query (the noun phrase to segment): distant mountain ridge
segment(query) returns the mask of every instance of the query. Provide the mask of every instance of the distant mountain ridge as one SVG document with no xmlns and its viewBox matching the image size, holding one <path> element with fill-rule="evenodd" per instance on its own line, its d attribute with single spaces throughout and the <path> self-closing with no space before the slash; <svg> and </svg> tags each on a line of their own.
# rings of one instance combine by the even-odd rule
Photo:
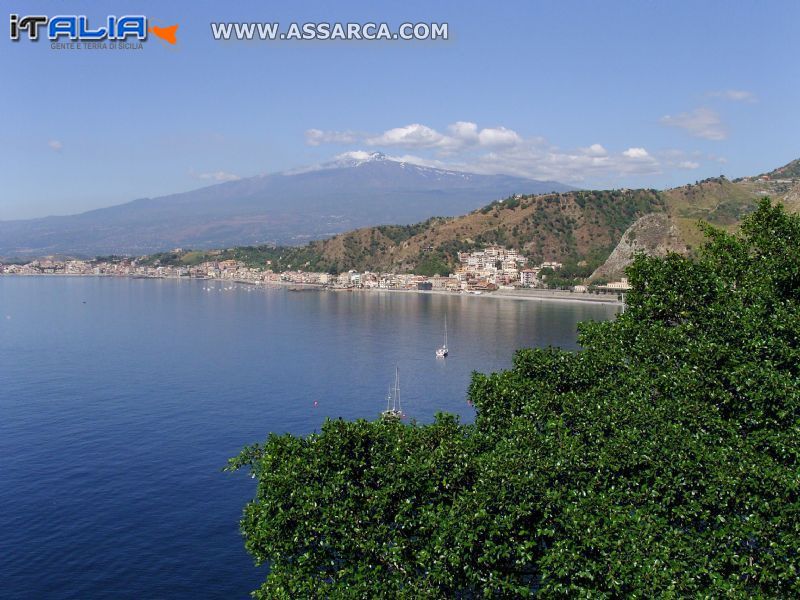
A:
<svg viewBox="0 0 800 600">
<path fill-rule="evenodd" d="M 18 221 L 0 221 L 0 256 L 64 254 L 91 256 L 102 254 L 145 254 L 177 247 L 210 248 L 252 244 L 299 244 L 357 228 L 382 223 L 410 224 L 435 216 L 454 216 L 468 212 L 489 202 L 516 193 L 539 193 L 574 189 L 562 184 L 502 175 L 482 175 L 421 166 L 391 159 L 380 153 L 349 153 L 332 162 L 309 168 L 237 180 L 168 196 L 135 200 L 124 204 L 73 215 Z"/>
<path fill-rule="evenodd" d="M 515 196 L 494 202 L 460 217 L 431 219 L 413 225 L 366 227 L 293 248 L 256 247 L 238 248 L 211 254 L 196 253 L 159 256 L 165 264 L 188 264 L 210 258 L 241 260 L 249 264 L 263 266 L 268 259 L 274 270 L 296 269 L 324 271 L 363 270 L 388 271 L 412 271 L 424 274 L 447 273 L 456 265 L 458 252 L 498 244 L 519 249 L 534 261 L 555 260 L 565 263 L 565 274 L 572 278 L 611 279 L 621 276 L 636 252 L 663 255 L 668 252 L 689 253 L 703 241 L 703 235 L 697 224 L 701 220 L 728 230 L 734 229 L 745 215 L 754 210 L 759 198 L 768 195 L 791 211 L 800 212 L 800 177 L 785 176 L 781 178 L 758 176 L 731 181 L 724 177 L 713 178 L 662 191 L 643 189 L 573 191 L 548 194 Z M 781 168 L 773 172 L 791 173 L 791 169 Z"/>
<path fill-rule="evenodd" d="M 274 270 L 296 269 L 325 271 L 360 270 L 411 271 L 430 274 L 447 272 L 454 266 L 458 252 L 496 243 L 520 249 L 534 260 L 558 260 L 565 263 L 565 273 L 574 278 L 607 279 L 619 277 L 637 252 L 661 255 L 667 252 L 691 253 L 704 239 L 697 223 L 701 220 L 732 231 L 744 216 L 755 209 L 758 199 L 767 194 L 793 212 L 800 212 L 800 159 L 764 175 L 729 180 L 720 176 L 662 191 L 652 190 L 561 191 L 556 193 L 508 195 L 461 216 L 428 218 L 415 223 L 361 227 L 298 246 L 218 244 L 215 251 L 196 251 L 214 245 L 196 246 L 194 251 L 158 253 L 150 261 L 165 264 L 193 264 L 206 259 L 236 259 L 255 266 L 265 266 L 267 259 Z M 380 168 L 407 170 L 414 179 L 459 181 L 448 189 L 474 184 L 491 185 L 499 180 L 477 175 L 415 166 L 388 160 L 381 155 L 361 153 L 283 177 L 307 175 L 329 181 L 325 174 L 343 172 L 365 183 L 371 191 L 383 180 Z M 218 197 L 214 187 L 199 191 Z M 123 206 L 136 214 L 136 202 Z M 507 184 L 518 185 L 519 180 L 502 178 Z M 487 193 L 494 198 L 503 196 L 496 191 Z M 403 195 L 406 199 L 415 196 L 407 191 Z M 378 221 L 391 222 L 388 216 Z"/>
<path fill-rule="evenodd" d="M 292 269 L 339 272 L 351 269 L 376 271 L 413 272 L 424 274 L 450 273 L 457 262 L 459 252 L 496 244 L 520 249 L 534 261 L 553 260 L 568 261 L 586 277 L 606 258 L 629 226 L 642 216 L 667 210 L 663 193 L 656 190 L 611 190 L 607 191 L 576 191 L 548 194 L 511 196 L 459 217 L 435 218 L 413 225 L 376 226 L 358 229 L 299 247 L 242 247 L 208 253 L 169 253 L 152 257 L 150 264 L 191 264 L 207 260 L 238 260 L 250 265 L 264 267 L 269 260 L 272 270 L 280 271 Z"/>
</svg>

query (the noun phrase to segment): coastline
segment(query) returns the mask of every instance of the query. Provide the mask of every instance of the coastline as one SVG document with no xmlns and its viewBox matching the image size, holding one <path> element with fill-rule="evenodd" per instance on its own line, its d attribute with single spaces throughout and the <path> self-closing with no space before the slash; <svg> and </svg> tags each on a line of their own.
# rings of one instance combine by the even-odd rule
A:
<svg viewBox="0 0 800 600">
<path fill-rule="evenodd" d="M 426 290 L 371 288 L 327 288 L 318 284 L 282 281 L 278 282 L 258 282 L 233 279 L 170 277 L 157 277 L 137 275 L 91 274 L 71 273 L 42 273 L 40 274 L 2 274 L 0 277 L 8 276 L 25 277 L 91 277 L 114 278 L 167 280 L 183 281 L 182 280 L 239 284 L 273 289 L 280 288 L 305 288 L 311 290 L 335 292 L 339 293 L 343 292 L 378 293 L 382 292 L 427 295 L 433 295 L 525 301 L 587 303 L 623 306 L 616 294 L 594 294 L 569 291 L 531 288 L 532 289 L 498 290 L 491 292 L 476 293 L 447 290 Z"/>
<path fill-rule="evenodd" d="M 617 299 L 615 294 L 599 295 L 561 290 L 537 289 L 511 290 L 500 290 L 478 294 L 445 290 L 414 290 L 392 289 L 359 289 L 347 290 L 343 289 L 342 291 L 369 292 L 408 293 L 423 295 L 437 295 L 476 298 L 490 298 L 506 300 L 552 302 L 564 302 L 601 304 L 615 306 L 623 306 L 624 303 Z"/>
</svg>

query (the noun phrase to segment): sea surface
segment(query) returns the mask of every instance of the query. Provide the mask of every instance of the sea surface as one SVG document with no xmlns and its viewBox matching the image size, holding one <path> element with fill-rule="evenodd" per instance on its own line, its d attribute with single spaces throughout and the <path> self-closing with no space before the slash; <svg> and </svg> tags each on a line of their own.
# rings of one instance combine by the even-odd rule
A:
<svg viewBox="0 0 800 600">
<path fill-rule="evenodd" d="M 244 505 L 254 494 L 255 484 L 245 473 L 221 473 L 226 461 L 245 445 L 265 439 L 269 431 L 305 434 L 318 430 L 327 417 L 375 419 L 385 406 L 385 395 L 398 365 L 404 413 L 425 423 L 438 411 L 458 412 L 466 422 L 475 418 L 465 396 L 472 371 L 487 372 L 509 367 L 515 348 L 553 345 L 575 349 L 578 321 L 612 319 L 619 308 L 605 305 L 385 292 L 295 292 L 216 282 L 75 277 L 1 277 L 0 282 L 0 598 L 246 598 L 264 577 L 244 549 L 237 525 Z M 450 358 L 437 360 L 433 354 L 442 341 L 445 314 L 448 322 Z"/>
</svg>

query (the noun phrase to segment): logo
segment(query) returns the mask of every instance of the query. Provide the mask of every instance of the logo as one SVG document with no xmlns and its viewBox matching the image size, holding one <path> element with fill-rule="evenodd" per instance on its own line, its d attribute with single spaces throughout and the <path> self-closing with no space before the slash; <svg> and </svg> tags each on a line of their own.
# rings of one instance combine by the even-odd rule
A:
<svg viewBox="0 0 800 600">
<path fill-rule="evenodd" d="M 50 17 L 43 15 L 26 15 L 10 14 L 10 40 L 19 41 L 25 36 L 31 41 L 38 41 L 42 36 L 49 40 L 54 48 L 64 44 L 79 48 L 81 42 L 94 42 L 89 47 L 105 47 L 107 41 L 113 49 L 121 43 L 126 47 L 133 46 L 141 47 L 141 42 L 146 41 L 149 33 L 174 46 L 177 42 L 176 32 L 179 26 L 175 25 L 165 27 L 155 26 L 148 27 L 148 17 L 141 15 L 107 16 L 103 23 L 91 23 L 86 15 L 62 15 Z"/>
<path fill-rule="evenodd" d="M 179 26 L 177 24 L 167 27 L 153 26 L 148 30 L 158 37 L 172 45 L 177 44 L 176 33 Z"/>
</svg>

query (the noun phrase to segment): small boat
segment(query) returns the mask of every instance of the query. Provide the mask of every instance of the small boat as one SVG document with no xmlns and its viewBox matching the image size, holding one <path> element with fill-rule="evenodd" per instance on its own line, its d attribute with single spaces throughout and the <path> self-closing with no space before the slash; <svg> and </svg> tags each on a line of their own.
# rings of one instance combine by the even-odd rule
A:
<svg viewBox="0 0 800 600">
<path fill-rule="evenodd" d="M 400 401 L 399 374 L 399 370 L 396 366 L 396 371 L 394 389 L 390 387 L 389 392 L 387 395 L 387 405 L 386 410 L 382 411 L 381 416 L 386 419 L 399 419 L 403 417 Z"/>
<path fill-rule="evenodd" d="M 445 314 L 444 327 L 444 345 L 436 350 L 436 358 L 445 358 L 448 356 L 449 352 L 447 344 L 447 320 Z"/>
</svg>

